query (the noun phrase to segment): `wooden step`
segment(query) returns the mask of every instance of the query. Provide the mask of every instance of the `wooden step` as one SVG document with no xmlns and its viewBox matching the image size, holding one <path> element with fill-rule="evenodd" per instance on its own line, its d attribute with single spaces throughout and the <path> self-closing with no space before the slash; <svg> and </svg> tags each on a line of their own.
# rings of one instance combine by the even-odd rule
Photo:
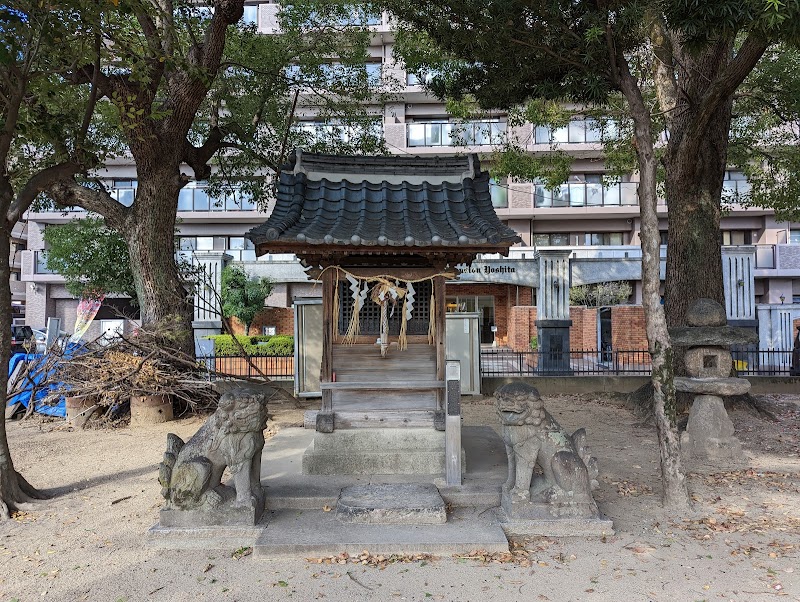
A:
<svg viewBox="0 0 800 602">
<path fill-rule="evenodd" d="M 400 390 L 407 391 L 426 390 L 445 389 L 445 381 L 429 380 L 408 380 L 406 381 L 379 381 L 343 382 L 339 381 L 319 384 L 322 390 Z"/>
<path fill-rule="evenodd" d="M 334 411 L 334 422 L 335 428 L 347 429 L 352 428 L 423 428 L 428 427 L 433 428 L 434 422 L 434 410 L 405 411 L 386 410 L 388 411 L 372 411 L 368 413 L 355 411 Z M 304 413 L 304 428 L 315 429 L 318 410 L 309 410 Z"/>
</svg>

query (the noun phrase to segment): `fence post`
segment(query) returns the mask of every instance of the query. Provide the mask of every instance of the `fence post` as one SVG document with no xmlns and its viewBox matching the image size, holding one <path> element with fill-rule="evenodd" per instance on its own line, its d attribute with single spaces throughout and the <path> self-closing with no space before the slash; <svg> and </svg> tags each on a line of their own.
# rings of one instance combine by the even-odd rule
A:
<svg viewBox="0 0 800 602">
<path fill-rule="evenodd" d="M 459 360 L 446 360 L 446 391 L 445 444 L 446 482 L 448 486 L 458 486 L 462 485 L 461 476 L 461 423 L 460 404 L 461 390 L 460 383 L 461 377 Z"/>
</svg>

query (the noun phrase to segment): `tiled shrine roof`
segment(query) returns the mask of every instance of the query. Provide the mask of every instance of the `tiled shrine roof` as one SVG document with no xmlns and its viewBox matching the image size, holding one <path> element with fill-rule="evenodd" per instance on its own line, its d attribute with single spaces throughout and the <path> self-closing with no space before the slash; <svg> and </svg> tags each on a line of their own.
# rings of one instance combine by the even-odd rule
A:
<svg viewBox="0 0 800 602">
<path fill-rule="evenodd" d="M 342 156 L 304 153 L 297 150 L 291 162 L 284 167 L 279 181 L 275 208 L 266 222 L 250 231 L 247 236 L 258 246 L 283 248 L 320 246 L 375 247 L 491 247 L 506 248 L 521 240 L 516 233 L 498 219 L 491 202 L 488 172 L 481 171 L 477 155 L 457 157 L 371 156 Z"/>
</svg>

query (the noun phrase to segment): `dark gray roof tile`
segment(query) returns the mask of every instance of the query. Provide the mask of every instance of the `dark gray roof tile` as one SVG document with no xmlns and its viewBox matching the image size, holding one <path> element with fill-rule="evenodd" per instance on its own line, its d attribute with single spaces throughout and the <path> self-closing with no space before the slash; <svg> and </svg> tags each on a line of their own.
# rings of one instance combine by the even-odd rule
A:
<svg viewBox="0 0 800 602">
<path fill-rule="evenodd" d="M 488 173 L 481 172 L 477 156 L 455 157 L 420 157 L 400 156 L 358 157 L 296 153 L 281 174 L 277 188 L 277 202 L 271 215 L 265 223 L 251 230 L 247 236 L 257 245 L 268 245 L 271 241 L 312 246 L 325 244 L 399 247 L 456 246 L 471 245 L 507 247 L 521 239 L 498 219 L 491 202 Z M 447 176 L 459 178 L 473 169 L 474 178 L 467 177 L 459 182 L 452 181 L 415 183 L 404 181 L 400 183 L 374 182 L 376 175 L 396 173 L 411 176 Z M 352 178 L 335 182 L 325 177 L 309 179 L 303 171 L 292 172 L 298 160 L 306 172 L 320 173 L 353 174 Z M 358 174 L 369 175 L 373 181 L 359 180 Z"/>
</svg>

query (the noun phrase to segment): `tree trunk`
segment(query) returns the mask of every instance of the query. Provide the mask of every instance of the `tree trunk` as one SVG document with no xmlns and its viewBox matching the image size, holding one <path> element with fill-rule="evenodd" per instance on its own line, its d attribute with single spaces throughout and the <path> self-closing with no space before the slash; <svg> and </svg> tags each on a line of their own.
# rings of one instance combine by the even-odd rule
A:
<svg viewBox="0 0 800 602">
<path fill-rule="evenodd" d="M 165 344 L 180 349 L 190 355 L 194 353 L 192 323 L 193 313 L 190 294 L 180 277 L 175 258 L 175 224 L 178 195 L 181 187 L 179 166 L 166 164 L 158 170 L 140 170 L 137 194 L 133 209 L 119 229 L 128 246 L 132 273 L 140 307 L 142 324 L 163 324 Z"/>
<path fill-rule="evenodd" d="M 11 323 L 10 252 L 11 228 L 14 226 L 3 219 L 0 223 L 0 316 L 3 316 L 0 326 L 0 398 L 3 402 L 3 410 L 7 402 L 6 392 L 7 388 L 11 341 Z M 14 469 L 7 438 L 5 419 L 5 411 L 0 418 L 0 519 L 9 518 L 13 512 L 25 508 L 27 502 L 44 498 Z"/>
<path fill-rule="evenodd" d="M 722 41 L 697 55 L 678 48 L 679 62 L 677 84 L 680 91 L 674 114 L 669 120 L 670 134 L 664 161 L 666 172 L 665 188 L 669 220 L 665 293 L 666 322 L 671 327 L 684 325 L 684 317 L 689 305 L 698 298 L 709 298 L 724 304 L 722 276 L 720 219 L 722 185 L 727 164 L 727 151 L 732 112 L 732 96 L 720 104 L 705 127 L 699 128 L 696 121 L 709 87 L 726 67 L 732 55 L 732 42 Z"/>
<path fill-rule="evenodd" d="M 620 86 L 631 110 L 635 128 L 635 141 L 640 180 L 638 188 L 641 222 L 643 305 L 648 346 L 652 359 L 653 408 L 659 444 L 664 506 L 676 512 L 683 512 L 689 509 L 690 505 L 685 477 L 681 469 L 680 446 L 677 428 L 671 345 L 663 306 L 660 301 L 660 237 L 658 227 L 656 186 L 656 165 L 651 126 L 651 115 L 644 102 L 637 82 L 630 72 L 624 55 L 616 58 L 619 66 Z"/>
<path fill-rule="evenodd" d="M 668 236 L 665 299 L 668 324 L 672 327 L 684 325 L 684 317 L 691 302 L 699 298 L 710 298 L 724 305 L 722 274 L 720 221 L 721 217 L 720 199 L 727 154 L 727 128 L 723 139 L 709 133 L 700 144 L 700 152 L 691 156 L 680 154 L 667 160 L 665 191 L 668 202 L 669 227 Z M 730 124 L 730 118 L 725 123 Z"/>
</svg>

